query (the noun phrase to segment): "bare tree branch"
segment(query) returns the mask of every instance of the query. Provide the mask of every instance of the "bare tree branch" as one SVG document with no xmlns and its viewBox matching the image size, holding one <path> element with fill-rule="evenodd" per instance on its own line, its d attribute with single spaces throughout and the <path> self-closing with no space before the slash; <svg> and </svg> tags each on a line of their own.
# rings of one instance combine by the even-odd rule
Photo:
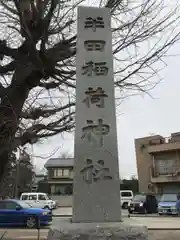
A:
<svg viewBox="0 0 180 240">
<path fill-rule="evenodd" d="M 56 121 L 53 122 L 48 124 L 44 124 L 38 123 L 30 127 L 24 132 L 22 136 L 16 138 L 17 147 L 19 145 L 21 145 L 22 146 L 28 143 L 32 144 L 36 143 L 39 139 L 39 138 L 43 138 L 53 136 L 59 133 L 66 132 L 67 132 L 74 128 L 74 121 L 73 117 L 75 113 L 76 112 L 71 112 L 71 113 L 64 116 Z"/>
<path fill-rule="evenodd" d="M 0 60 L 3 60 L 3 58 L 5 55 L 10 57 L 15 58 L 17 55 L 17 50 L 15 49 L 9 48 L 6 43 L 6 40 L 0 40 Z"/>
<path fill-rule="evenodd" d="M 12 62 L 6 65 L 2 66 L 0 66 L 0 73 L 1 75 L 6 74 L 15 70 L 16 63 L 15 62 L 15 61 Z"/>
<path fill-rule="evenodd" d="M 45 107 L 41 106 L 40 108 L 36 108 L 31 110 L 28 112 L 22 112 L 22 117 L 26 119 L 31 119 L 36 120 L 40 118 L 40 117 L 47 118 L 57 113 L 70 108 L 71 107 L 75 106 L 75 103 L 71 102 L 73 103 L 69 103 L 63 106 L 58 108 L 54 108 L 50 107 L 50 108 L 46 106 Z"/>
</svg>

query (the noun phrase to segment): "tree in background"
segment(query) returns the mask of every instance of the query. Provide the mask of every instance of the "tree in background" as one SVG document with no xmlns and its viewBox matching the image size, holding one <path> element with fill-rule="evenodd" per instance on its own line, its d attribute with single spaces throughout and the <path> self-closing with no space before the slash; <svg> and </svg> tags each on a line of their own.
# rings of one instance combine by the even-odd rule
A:
<svg viewBox="0 0 180 240">
<path fill-rule="evenodd" d="M 6 176 L 4 176 L 1 186 L 0 191 L 0 195 L 1 197 L 5 197 L 18 198 L 20 194 L 21 193 L 27 191 L 31 191 L 31 186 L 34 173 L 34 171 L 29 154 L 23 149 L 21 153 L 19 158 L 18 159 L 14 153 L 13 153 L 11 158 L 9 162 L 9 167 L 6 172 Z"/>
<path fill-rule="evenodd" d="M 120 190 L 131 190 L 134 192 L 132 193 L 137 193 L 139 190 L 138 179 L 134 176 L 132 176 L 131 179 L 123 179 L 121 184 L 120 186 Z"/>
<path fill-rule="evenodd" d="M 28 191 L 31 191 L 33 178 L 34 173 L 34 169 L 32 164 L 31 161 L 30 155 L 27 153 L 25 149 L 24 149 L 20 152 L 20 156 L 18 160 L 14 169 L 14 174 L 16 177 L 16 178 L 15 197 L 19 197 L 21 193 Z"/>
<path fill-rule="evenodd" d="M 10 197 L 14 195 L 15 185 L 15 179 L 13 175 L 13 169 L 15 168 L 17 159 L 16 156 L 15 152 L 13 152 L 10 156 L 10 158 L 7 165 L 3 175 L 2 180 L 0 183 L 0 198 L 8 196 L 10 196 Z"/>
<path fill-rule="evenodd" d="M 1 33 L 0 44 L 0 145 L 0 180 L 2 180 L 3 174 L 11 158 L 11 154 L 17 147 L 37 143 L 40 139 L 50 137 L 63 132 L 69 132 L 73 130 L 75 125 L 75 98 L 76 78 L 75 74 L 76 68 L 75 62 L 76 50 L 76 7 L 87 2 L 83 0 L 0 0 L 0 18 L 1 22 L 0 29 Z M 154 88 L 160 80 L 158 72 L 165 64 L 163 58 L 171 46 L 179 40 L 179 7 L 178 0 L 168 1 L 166 7 L 163 0 L 145 0 L 141 1 L 119 0 L 96 0 L 93 6 L 97 6 L 109 8 L 111 12 L 112 19 L 113 52 L 115 61 L 114 84 L 116 89 L 117 99 L 121 100 L 129 94 L 136 94 L 139 92 L 146 92 Z M 161 65 L 155 65 L 158 61 Z"/>
</svg>

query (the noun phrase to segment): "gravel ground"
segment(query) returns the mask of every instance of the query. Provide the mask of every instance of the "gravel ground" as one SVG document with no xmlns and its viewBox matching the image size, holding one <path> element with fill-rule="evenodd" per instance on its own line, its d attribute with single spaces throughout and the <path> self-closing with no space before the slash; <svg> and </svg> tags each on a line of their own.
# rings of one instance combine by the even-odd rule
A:
<svg viewBox="0 0 180 240">
<path fill-rule="evenodd" d="M 180 240 L 180 230 L 175 230 L 171 231 L 167 230 L 158 230 L 160 231 L 156 230 L 158 231 L 149 231 L 149 236 L 148 240 Z"/>
</svg>

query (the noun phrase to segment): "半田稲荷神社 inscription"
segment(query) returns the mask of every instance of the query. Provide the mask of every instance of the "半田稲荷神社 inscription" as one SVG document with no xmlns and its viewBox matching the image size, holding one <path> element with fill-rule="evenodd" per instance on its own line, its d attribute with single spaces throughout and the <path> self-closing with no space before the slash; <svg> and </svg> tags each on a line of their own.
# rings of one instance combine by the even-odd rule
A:
<svg viewBox="0 0 180 240">
<path fill-rule="evenodd" d="M 105 45 L 105 41 L 103 40 L 88 40 L 84 42 L 84 47 L 85 47 L 87 51 L 98 51 L 102 52 L 104 49 Z"/>
<path fill-rule="evenodd" d="M 120 187 L 117 143 L 116 122 L 115 105 L 113 79 L 112 39 L 111 33 L 110 14 L 109 9 L 79 7 L 78 12 L 78 31 L 77 46 L 76 69 L 77 84 L 76 85 L 76 119 L 75 142 L 75 158 L 73 192 L 73 222 L 113 222 L 121 220 L 120 201 Z"/>
<path fill-rule="evenodd" d="M 108 68 L 106 64 L 106 62 L 95 62 L 95 63 L 92 61 L 88 61 L 90 62 L 86 62 L 84 66 L 82 66 L 82 75 L 92 76 L 94 72 L 95 77 L 96 76 L 106 76 L 108 73 Z"/>
<path fill-rule="evenodd" d="M 112 177 L 109 172 L 109 168 L 106 168 L 104 165 L 104 161 L 102 160 L 98 160 L 94 165 L 92 159 L 86 159 L 86 164 L 81 171 L 81 172 L 83 176 L 83 180 L 90 184 L 93 184 L 91 183 L 96 182 L 102 180 L 111 180 L 112 178 Z"/>
<path fill-rule="evenodd" d="M 89 87 L 87 91 L 85 91 L 86 97 L 83 101 L 89 109 L 91 105 L 91 104 L 95 104 L 96 106 L 100 108 L 104 108 L 104 98 L 108 97 L 108 96 L 102 88 L 98 87 L 98 88 L 94 90 L 93 88 Z"/>
<path fill-rule="evenodd" d="M 82 135 L 82 139 L 87 139 L 89 143 L 92 143 L 94 138 L 95 140 L 95 145 L 96 143 L 99 147 L 103 146 L 103 135 L 107 135 L 108 134 L 110 129 L 109 125 L 105 124 L 104 124 L 102 119 L 98 119 L 98 124 L 93 124 L 95 123 L 91 120 L 87 120 L 87 126 L 83 127 L 82 130 L 83 134 Z"/>
<path fill-rule="evenodd" d="M 84 22 L 85 23 L 84 26 L 86 28 L 91 28 L 93 32 L 97 32 L 95 31 L 99 28 L 104 28 L 105 26 L 104 27 L 104 22 L 103 17 L 97 16 L 96 18 L 88 17 L 87 16 Z"/>
</svg>

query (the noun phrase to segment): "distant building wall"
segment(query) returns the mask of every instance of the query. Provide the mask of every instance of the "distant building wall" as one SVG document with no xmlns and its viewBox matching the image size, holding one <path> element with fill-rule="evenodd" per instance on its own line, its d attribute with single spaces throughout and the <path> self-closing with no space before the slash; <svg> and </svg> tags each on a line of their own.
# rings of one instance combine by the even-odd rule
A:
<svg viewBox="0 0 180 240">
<path fill-rule="evenodd" d="M 136 160 L 138 176 L 139 187 L 139 191 L 142 192 L 148 192 L 148 185 L 150 182 L 150 167 L 152 167 L 152 162 L 150 154 L 148 153 L 147 146 L 149 143 L 149 141 L 155 138 L 159 138 L 162 136 L 152 136 L 154 137 L 150 137 L 140 138 L 135 140 L 136 159 Z"/>
<path fill-rule="evenodd" d="M 170 192 L 175 192 L 180 191 L 180 133 L 170 134 L 172 135 L 168 139 L 161 137 L 163 136 L 158 135 L 136 139 L 135 140 L 136 160 L 138 176 L 139 188 L 139 192 L 147 192 L 151 191 L 159 193 Z"/>
<path fill-rule="evenodd" d="M 53 195 L 50 197 L 54 200 L 58 201 L 58 206 L 61 207 L 72 207 L 72 195 L 65 196 Z"/>
</svg>

